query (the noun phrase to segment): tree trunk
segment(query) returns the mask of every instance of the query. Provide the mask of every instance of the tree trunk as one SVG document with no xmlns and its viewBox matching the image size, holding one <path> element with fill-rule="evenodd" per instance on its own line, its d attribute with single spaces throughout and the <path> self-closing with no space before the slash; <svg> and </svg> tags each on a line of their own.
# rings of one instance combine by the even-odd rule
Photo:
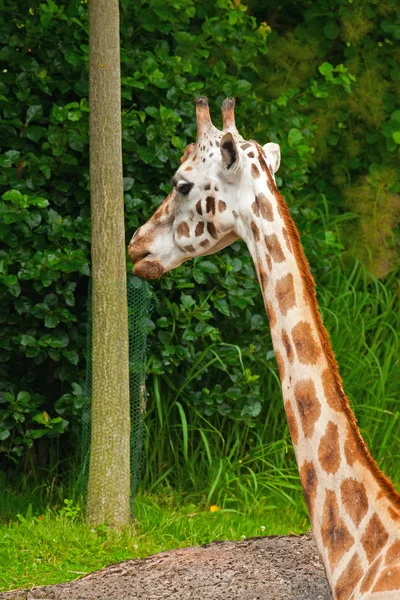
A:
<svg viewBox="0 0 400 600">
<path fill-rule="evenodd" d="M 92 232 L 92 423 L 87 512 L 87 519 L 94 523 L 101 523 L 107 520 L 111 525 L 119 527 L 130 521 L 130 429 L 128 331 L 126 284 L 126 270 L 121 135 L 120 54 L 119 25 L 119 9 L 118 0 L 89 0 L 89 90 L 90 112 L 90 164 Z"/>
</svg>

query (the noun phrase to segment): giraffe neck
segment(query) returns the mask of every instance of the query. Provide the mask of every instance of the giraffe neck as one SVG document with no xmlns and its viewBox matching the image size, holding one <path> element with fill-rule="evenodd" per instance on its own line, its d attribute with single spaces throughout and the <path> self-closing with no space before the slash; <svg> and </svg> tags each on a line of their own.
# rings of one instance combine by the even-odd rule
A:
<svg viewBox="0 0 400 600">
<path fill-rule="evenodd" d="M 313 280 L 299 240 L 298 233 L 283 200 L 279 195 L 259 149 L 259 159 L 255 170 L 251 167 L 255 193 L 251 209 L 238 223 L 238 232 L 248 245 L 258 276 L 271 329 L 272 339 L 280 375 L 285 410 L 294 447 L 304 494 L 307 504 L 314 535 L 335 600 L 350 597 L 347 592 L 351 587 L 351 598 L 361 597 L 361 592 L 387 585 L 378 578 L 383 569 L 385 556 L 393 547 L 398 560 L 398 568 L 389 585 L 396 585 L 396 593 L 400 594 L 400 497 L 372 459 L 362 439 L 343 389 L 328 335 L 322 323 L 316 300 Z M 379 599 L 377 592 L 370 597 Z"/>
</svg>

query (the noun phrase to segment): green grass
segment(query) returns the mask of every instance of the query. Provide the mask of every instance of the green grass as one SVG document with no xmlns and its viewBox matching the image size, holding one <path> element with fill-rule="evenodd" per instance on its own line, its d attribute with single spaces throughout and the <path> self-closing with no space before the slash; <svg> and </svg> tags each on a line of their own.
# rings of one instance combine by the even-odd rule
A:
<svg viewBox="0 0 400 600">
<path fill-rule="evenodd" d="M 84 524 L 80 517 L 70 518 L 53 509 L 34 516 L 29 508 L 25 517 L 20 516 L 18 520 L 0 525 L 0 587 L 2 591 L 18 588 L 57 583 L 72 580 L 110 564 L 129 559 L 140 558 L 169 549 L 203 544 L 217 540 L 238 540 L 251 537 L 274 534 L 301 533 L 310 527 L 302 502 L 299 509 L 283 504 L 259 504 L 256 509 L 231 511 L 222 509 L 215 512 L 210 512 L 210 507 L 183 501 L 181 497 L 165 489 L 164 495 L 139 495 L 136 504 L 136 518 L 133 525 L 120 533 L 105 526 L 91 527 Z"/>
</svg>

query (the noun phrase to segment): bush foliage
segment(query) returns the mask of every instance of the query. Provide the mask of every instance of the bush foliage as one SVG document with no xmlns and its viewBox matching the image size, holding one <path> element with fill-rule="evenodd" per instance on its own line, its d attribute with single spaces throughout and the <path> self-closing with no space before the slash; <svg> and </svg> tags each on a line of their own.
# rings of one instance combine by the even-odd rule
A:
<svg viewBox="0 0 400 600">
<path fill-rule="evenodd" d="M 279 10 L 264 8 L 264 3 L 243 4 L 229 1 L 151 0 L 136 2 L 121 0 L 122 119 L 127 241 L 137 226 L 146 220 L 169 191 L 169 182 L 185 146 L 195 138 L 193 97 L 200 94 L 209 96 L 215 122 L 218 126 L 220 105 L 226 95 L 237 97 L 237 122 L 243 136 L 280 143 L 283 157 L 278 180 L 298 225 L 317 281 L 330 271 L 344 249 L 341 223 L 353 241 L 346 249 L 368 261 L 377 275 L 388 275 L 398 264 L 394 233 L 399 218 L 398 149 L 400 144 L 399 67 L 400 14 L 395 0 L 357 2 L 284 2 Z M 86 298 L 90 265 L 90 230 L 88 156 L 88 73 L 87 5 L 85 0 L 5 1 L 0 21 L 0 58 L 4 66 L 0 86 L 1 121 L 0 282 L 2 337 L 1 342 L 0 451 L 16 462 L 27 456 L 35 458 L 36 439 L 57 438 L 68 429 L 70 440 L 78 432 L 85 364 Z M 263 372 L 275 373 L 267 323 L 252 263 L 242 243 L 236 243 L 224 253 L 187 263 L 154 284 L 156 301 L 149 356 L 151 401 L 177 406 L 182 424 L 187 408 L 207 419 L 233 420 L 250 428 L 261 422 L 267 400 L 262 387 Z"/>
</svg>

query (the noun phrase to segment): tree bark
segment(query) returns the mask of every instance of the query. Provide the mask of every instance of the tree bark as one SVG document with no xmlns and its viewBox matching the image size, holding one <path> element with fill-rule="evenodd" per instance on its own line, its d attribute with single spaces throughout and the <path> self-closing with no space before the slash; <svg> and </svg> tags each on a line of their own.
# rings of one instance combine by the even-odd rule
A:
<svg viewBox="0 0 400 600">
<path fill-rule="evenodd" d="M 89 91 L 90 113 L 90 168 L 91 190 L 92 241 L 92 425 L 87 510 L 87 519 L 93 523 L 101 523 L 107 520 L 111 525 L 120 527 L 128 523 L 130 518 L 130 424 L 128 334 L 123 186 L 122 171 L 119 12 L 118 0 L 89 0 Z"/>
</svg>

